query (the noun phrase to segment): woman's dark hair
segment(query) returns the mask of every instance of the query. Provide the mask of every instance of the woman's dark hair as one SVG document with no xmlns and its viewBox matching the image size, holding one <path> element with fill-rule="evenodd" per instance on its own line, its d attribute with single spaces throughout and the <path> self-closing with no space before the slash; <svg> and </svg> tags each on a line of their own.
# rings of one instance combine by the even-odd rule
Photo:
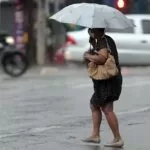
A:
<svg viewBox="0 0 150 150">
<path fill-rule="evenodd" d="M 94 37 L 93 37 L 90 35 L 92 33 L 92 29 L 90 27 L 88 30 L 89 36 L 90 34 L 89 42 L 90 43 L 92 44 L 95 40 Z"/>
<path fill-rule="evenodd" d="M 91 32 L 92 34 L 92 29 L 90 27 L 88 30 L 89 35 Z"/>
<path fill-rule="evenodd" d="M 105 32 L 105 28 L 98 28 L 97 30 L 101 32 Z"/>
<path fill-rule="evenodd" d="M 105 32 L 105 28 L 89 28 L 88 31 L 89 32 L 93 32 L 93 30 L 94 30 L 97 29 L 96 30 L 101 32 Z"/>
<path fill-rule="evenodd" d="M 89 43 L 91 43 L 91 44 L 95 42 L 95 39 L 92 37 L 89 38 Z"/>
</svg>

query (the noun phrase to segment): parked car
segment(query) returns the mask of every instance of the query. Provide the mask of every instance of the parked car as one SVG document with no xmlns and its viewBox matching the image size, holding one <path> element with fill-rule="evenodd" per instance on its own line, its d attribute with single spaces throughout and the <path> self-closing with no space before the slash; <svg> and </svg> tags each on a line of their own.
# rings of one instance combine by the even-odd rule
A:
<svg viewBox="0 0 150 150">
<path fill-rule="evenodd" d="M 122 65 L 150 65 L 150 15 L 136 15 L 130 14 L 132 15 L 127 15 L 128 18 L 132 20 L 132 22 L 137 26 L 134 28 L 130 28 L 123 30 L 107 30 L 107 35 L 111 36 L 115 41 L 117 46 L 119 55 L 120 63 Z M 88 40 L 89 42 L 89 36 L 86 28 L 79 27 L 67 32 L 67 47 L 65 51 L 65 58 L 67 62 L 84 62 L 83 53 L 88 50 L 90 46 Z"/>
</svg>

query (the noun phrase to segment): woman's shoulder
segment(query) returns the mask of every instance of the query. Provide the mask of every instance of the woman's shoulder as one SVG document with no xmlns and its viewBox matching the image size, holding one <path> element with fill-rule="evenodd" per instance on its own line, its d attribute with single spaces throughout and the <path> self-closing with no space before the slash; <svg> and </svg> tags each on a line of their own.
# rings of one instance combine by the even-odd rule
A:
<svg viewBox="0 0 150 150">
<path fill-rule="evenodd" d="M 108 48 L 108 43 L 109 45 L 109 46 L 115 48 L 116 46 L 115 42 L 113 38 L 107 35 L 106 35 L 103 37 L 98 41 L 97 40 L 96 49 L 98 49 L 99 50 L 104 48 Z"/>
<path fill-rule="evenodd" d="M 110 42 L 115 44 L 115 40 L 111 37 L 107 35 L 105 35 L 105 38 Z"/>
<path fill-rule="evenodd" d="M 107 46 L 106 39 L 104 37 L 102 38 L 99 40 L 98 40 L 96 45 L 96 49 L 101 50 L 99 49 L 107 48 Z"/>
</svg>

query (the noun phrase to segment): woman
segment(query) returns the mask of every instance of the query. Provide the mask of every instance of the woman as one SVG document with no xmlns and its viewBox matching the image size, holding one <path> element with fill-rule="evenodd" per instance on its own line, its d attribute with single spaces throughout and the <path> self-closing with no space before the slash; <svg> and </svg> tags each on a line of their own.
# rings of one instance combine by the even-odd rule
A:
<svg viewBox="0 0 150 150">
<path fill-rule="evenodd" d="M 111 50 L 111 53 L 114 57 L 119 71 L 118 75 L 112 78 L 105 80 L 96 80 L 92 79 L 94 86 L 94 93 L 92 97 L 90 102 L 92 114 L 93 126 L 93 130 L 91 136 L 82 141 L 86 142 L 99 143 L 100 143 L 100 127 L 102 119 L 102 111 L 105 115 L 108 123 L 111 129 L 114 136 L 114 140 L 110 143 L 105 145 L 105 146 L 112 147 L 121 147 L 125 144 L 124 143 L 121 137 L 119 130 L 118 120 L 113 110 L 113 105 L 114 101 L 118 100 L 120 96 L 122 87 L 122 78 L 121 71 L 118 58 L 118 54 L 115 43 L 112 38 L 106 35 L 105 34 L 105 29 L 101 28 L 96 28 L 98 29 L 93 28 L 95 29 L 89 29 L 90 39 L 90 43 L 95 51 L 92 54 L 91 51 L 87 52 L 86 52 L 84 56 L 88 63 L 88 67 L 91 67 L 95 65 L 95 64 L 100 65 L 104 65 L 108 57 L 107 41 Z"/>
</svg>

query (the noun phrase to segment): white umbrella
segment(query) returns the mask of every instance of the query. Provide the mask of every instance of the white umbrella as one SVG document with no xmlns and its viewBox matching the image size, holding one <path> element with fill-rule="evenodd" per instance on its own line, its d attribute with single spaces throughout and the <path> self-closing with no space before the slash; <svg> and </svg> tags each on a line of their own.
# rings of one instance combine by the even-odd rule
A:
<svg viewBox="0 0 150 150">
<path fill-rule="evenodd" d="M 74 4 L 66 7 L 61 10 L 50 18 L 51 19 L 53 19 L 63 23 L 67 23 L 74 24 L 90 28 L 106 28 L 119 29 L 123 29 L 127 28 L 134 27 L 134 25 L 126 16 L 116 9 L 105 5 L 102 5 L 90 3 L 77 3 L 79 4 Z"/>
</svg>

